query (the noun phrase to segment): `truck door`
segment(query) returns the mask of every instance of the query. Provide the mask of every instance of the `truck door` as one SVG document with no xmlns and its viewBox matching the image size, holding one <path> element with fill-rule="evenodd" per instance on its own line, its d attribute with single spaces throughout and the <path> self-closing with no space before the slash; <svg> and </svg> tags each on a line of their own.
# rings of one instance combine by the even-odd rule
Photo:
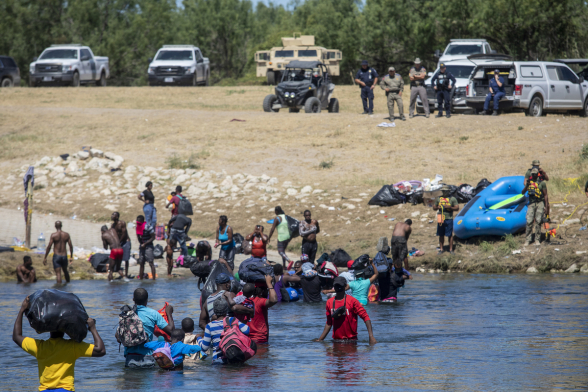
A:
<svg viewBox="0 0 588 392">
<path fill-rule="evenodd" d="M 196 70 L 195 72 L 197 73 L 196 77 L 198 82 L 204 81 L 205 77 L 205 68 L 203 60 L 203 57 L 200 52 L 198 48 L 195 51 Z"/>
<path fill-rule="evenodd" d="M 255 60 L 257 65 L 256 70 L 256 76 L 259 77 L 266 77 L 267 69 L 268 62 L 270 61 L 270 51 L 259 51 L 255 53 Z"/>
<path fill-rule="evenodd" d="M 567 93 L 565 87 L 567 83 L 564 81 L 560 80 L 560 75 L 561 71 L 558 73 L 558 67 L 550 65 L 546 66 L 548 77 L 548 93 L 549 107 L 557 108 L 561 108 L 565 106 L 565 102 Z"/>
<path fill-rule="evenodd" d="M 80 54 L 80 61 L 81 65 L 80 80 L 95 80 L 96 76 L 96 65 L 93 59 L 93 57 L 88 49 L 81 49 Z"/>
<path fill-rule="evenodd" d="M 564 86 L 564 96 L 562 106 L 564 108 L 574 109 L 578 109 L 583 107 L 583 103 L 582 94 L 580 86 L 579 79 L 576 74 L 572 71 L 566 66 L 557 66 L 558 70 L 558 75 L 560 79 Z"/>
</svg>

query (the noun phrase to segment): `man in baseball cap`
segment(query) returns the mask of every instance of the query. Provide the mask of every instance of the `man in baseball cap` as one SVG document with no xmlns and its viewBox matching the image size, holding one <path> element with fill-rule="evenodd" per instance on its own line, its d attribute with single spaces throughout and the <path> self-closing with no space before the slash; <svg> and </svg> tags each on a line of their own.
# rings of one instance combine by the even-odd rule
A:
<svg viewBox="0 0 588 392">
<path fill-rule="evenodd" d="M 533 232 L 535 232 L 535 241 L 534 245 L 540 245 L 541 231 L 541 225 L 544 214 L 548 216 L 550 211 L 549 206 L 549 202 L 546 181 L 539 181 L 539 168 L 533 167 L 530 171 L 530 178 L 525 182 L 525 186 L 521 193 L 522 194 L 528 193 L 529 203 L 527 207 L 526 224 L 526 237 L 525 246 L 530 245 L 533 239 Z"/>
<path fill-rule="evenodd" d="M 380 83 L 380 87 L 384 90 L 387 98 L 387 104 L 389 112 L 389 117 L 390 121 L 394 121 L 394 104 L 397 104 L 400 117 L 404 122 L 406 119 L 403 113 L 403 106 L 402 95 L 404 87 L 404 80 L 398 73 L 397 75 L 395 69 L 392 65 L 389 69 L 389 74 L 385 76 Z"/>
<path fill-rule="evenodd" d="M 489 80 L 489 92 L 486 97 L 484 105 L 484 110 L 479 114 L 486 115 L 489 108 L 490 101 L 493 100 L 494 107 L 493 108 L 492 116 L 498 116 L 499 104 L 500 99 L 505 96 L 504 79 L 500 75 L 500 70 L 495 68 L 494 73 L 494 77 Z"/>
<path fill-rule="evenodd" d="M 413 118 L 415 109 L 417 96 L 421 96 L 420 97 L 425 113 L 425 117 L 429 119 L 430 111 L 430 107 L 429 109 L 427 94 L 424 82 L 426 78 L 426 69 L 421 64 L 420 58 L 416 58 L 414 62 L 414 67 L 410 68 L 409 74 L 411 90 L 409 110 L 409 118 Z"/>
<path fill-rule="evenodd" d="M 437 197 L 434 204 L 433 209 L 437 211 L 437 235 L 439 238 L 439 254 L 444 253 L 444 237 L 448 237 L 449 246 L 449 250 L 453 255 L 453 213 L 459 211 L 459 206 L 455 197 L 450 197 L 449 194 L 450 189 L 448 185 L 443 185 L 441 189 L 442 193 L 442 197 Z"/>
</svg>

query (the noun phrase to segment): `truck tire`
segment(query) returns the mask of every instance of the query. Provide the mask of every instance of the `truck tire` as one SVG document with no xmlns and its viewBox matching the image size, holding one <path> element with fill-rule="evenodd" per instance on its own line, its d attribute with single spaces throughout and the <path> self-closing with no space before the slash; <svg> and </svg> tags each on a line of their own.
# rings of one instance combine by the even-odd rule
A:
<svg viewBox="0 0 588 392">
<path fill-rule="evenodd" d="M 583 117 L 588 117 L 588 97 L 584 102 L 583 108 L 580 112 L 580 116 Z"/>
<path fill-rule="evenodd" d="M 73 77 L 71 84 L 72 87 L 79 87 L 80 85 L 79 73 L 78 72 L 74 72 Z"/>
<path fill-rule="evenodd" d="M 273 94 L 268 94 L 264 99 L 263 104 L 263 108 L 265 112 L 274 112 L 274 113 L 279 111 L 279 109 L 273 109 L 273 106 L 278 100 L 277 96 Z"/>
<path fill-rule="evenodd" d="M 329 102 L 328 108 L 328 112 L 331 113 L 338 113 L 339 111 L 339 102 L 337 98 L 331 98 Z"/>
<path fill-rule="evenodd" d="M 528 109 L 527 111 L 527 115 L 530 116 L 537 117 L 541 117 L 543 114 L 543 100 L 541 96 L 537 95 L 535 95 L 532 99 Z"/>
<path fill-rule="evenodd" d="M 268 71 L 267 74 L 267 81 L 268 85 L 275 85 L 275 73 L 272 71 Z"/>
<path fill-rule="evenodd" d="M 321 111 L 321 103 L 318 98 L 314 97 L 309 97 L 311 98 L 308 98 L 304 105 L 305 113 L 320 113 Z"/>
<path fill-rule="evenodd" d="M 33 78 L 30 77 L 29 80 L 29 87 L 33 88 L 36 87 L 36 84 Z"/>
<path fill-rule="evenodd" d="M 2 79 L 0 86 L 3 88 L 13 87 L 13 82 L 9 77 Z"/>
<path fill-rule="evenodd" d="M 106 77 L 104 72 L 102 72 L 98 81 L 96 81 L 96 86 L 101 87 L 106 87 L 107 85 Z"/>
</svg>

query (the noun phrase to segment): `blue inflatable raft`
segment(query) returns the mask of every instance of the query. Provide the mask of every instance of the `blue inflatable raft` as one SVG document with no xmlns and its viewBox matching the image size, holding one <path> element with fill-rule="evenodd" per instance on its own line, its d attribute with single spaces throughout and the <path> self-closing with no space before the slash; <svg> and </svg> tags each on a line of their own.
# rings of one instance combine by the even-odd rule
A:
<svg viewBox="0 0 588 392">
<path fill-rule="evenodd" d="M 528 195 L 521 195 L 524 185 L 524 176 L 511 176 L 498 179 L 468 202 L 454 219 L 454 233 L 458 238 L 465 239 L 477 236 L 493 235 L 502 236 L 515 233 L 525 228 L 528 199 Z"/>
</svg>

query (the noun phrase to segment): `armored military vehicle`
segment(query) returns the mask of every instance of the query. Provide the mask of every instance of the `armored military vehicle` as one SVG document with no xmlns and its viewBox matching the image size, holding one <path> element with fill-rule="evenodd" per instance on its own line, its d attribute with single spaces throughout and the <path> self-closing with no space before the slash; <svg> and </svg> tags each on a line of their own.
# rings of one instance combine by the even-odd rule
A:
<svg viewBox="0 0 588 392">
<path fill-rule="evenodd" d="M 267 51 L 259 51 L 255 53 L 255 60 L 257 65 L 256 74 L 257 77 L 266 77 L 268 85 L 274 85 L 280 82 L 282 74 L 287 64 L 294 60 L 307 61 L 318 61 L 324 63 L 330 76 L 339 76 L 340 72 L 339 65 L 342 59 L 341 51 L 334 49 L 327 49 L 323 47 L 315 46 L 315 40 L 314 36 L 299 35 L 301 33 L 295 33 L 293 37 L 282 37 L 282 47 L 275 47 Z"/>
</svg>

